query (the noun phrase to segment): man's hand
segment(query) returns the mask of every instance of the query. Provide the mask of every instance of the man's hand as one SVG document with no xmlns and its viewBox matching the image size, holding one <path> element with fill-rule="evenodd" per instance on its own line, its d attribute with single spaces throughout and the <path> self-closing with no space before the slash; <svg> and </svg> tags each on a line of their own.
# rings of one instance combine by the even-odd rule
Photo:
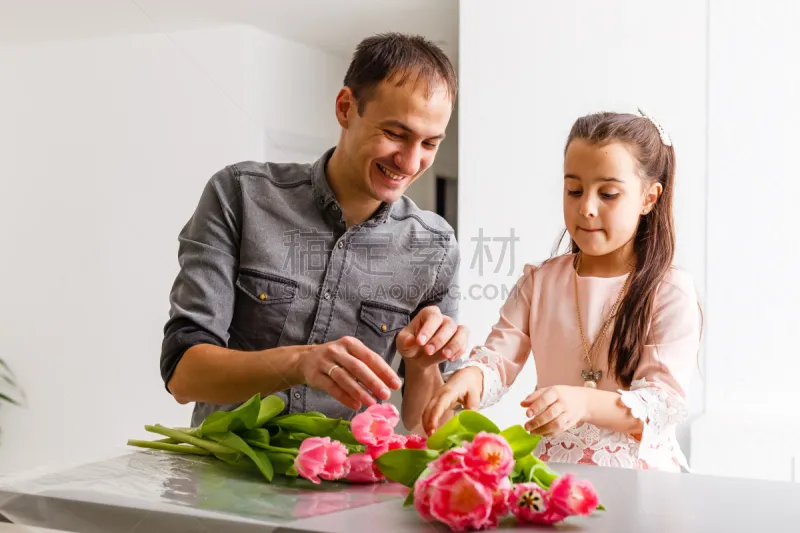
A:
<svg viewBox="0 0 800 533">
<path fill-rule="evenodd" d="M 443 314 L 437 306 L 431 305 L 421 310 L 417 315 L 396 337 L 397 350 L 403 358 L 407 364 L 426 366 L 437 364 L 445 360 L 452 361 L 459 358 L 465 351 L 468 339 L 469 331 L 467 327 L 457 325 L 453 319 Z"/>
<path fill-rule="evenodd" d="M 362 404 L 373 405 L 377 403 L 369 391 L 382 400 L 388 400 L 390 396 L 390 388 L 397 390 L 401 385 L 400 379 L 383 358 L 368 348 L 359 339 L 352 337 L 344 337 L 332 342 L 306 347 L 307 351 L 299 356 L 298 363 L 303 383 L 315 389 L 323 390 L 342 403 L 356 410 L 360 409 Z"/>
</svg>

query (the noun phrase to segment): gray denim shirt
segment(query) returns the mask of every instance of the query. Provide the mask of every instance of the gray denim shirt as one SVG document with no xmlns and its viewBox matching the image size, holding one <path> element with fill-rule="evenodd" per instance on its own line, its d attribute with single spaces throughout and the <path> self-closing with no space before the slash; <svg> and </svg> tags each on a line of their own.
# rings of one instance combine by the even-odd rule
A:
<svg viewBox="0 0 800 533">
<path fill-rule="evenodd" d="M 367 222 L 346 228 L 340 206 L 327 182 L 325 166 L 335 148 L 331 148 L 315 164 L 287 164 L 244 162 L 231 165 L 214 174 L 203 189 L 197 208 L 179 235 L 179 271 L 170 293 L 170 314 L 164 329 L 160 371 L 166 385 L 184 352 L 193 345 L 207 343 L 244 351 L 263 350 L 280 346 L 322 343 L 353 335 L 391 364 L 395 356 L 395 336 L 424 306 L 435 305 L 456 320 L 458 301 L 455 287 L 459 256 L 454 232 L 442 217 L 420 209 L 406 196 L 391 204 L 383 204 Z M 332 417 L 351 419 L 355 412 L 322 391 L 298 385 L 278 393 L 286 403 L 286 412 L 318 411 Z M 236 405 L 195 404 L 191 422 L 194 427 L 213 411 L 233 409 Z"/>
</svg>

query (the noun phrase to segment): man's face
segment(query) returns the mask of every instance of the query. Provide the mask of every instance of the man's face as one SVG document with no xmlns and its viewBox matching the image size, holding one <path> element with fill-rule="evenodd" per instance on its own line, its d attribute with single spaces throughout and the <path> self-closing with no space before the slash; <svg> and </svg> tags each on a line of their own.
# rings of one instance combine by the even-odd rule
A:
<svg viewBox="0 0 800 533">
<path fill-rule="evenodd" d="M 342 89 L 337 100 L 337 117 L 343 128 L 342 138 L 339 146 L 347 163 L 348 189 L 378 201 L 391 203 L 399 199 L 410 185 L 433 163 L 439 144 L 443 140 L 452 109 L 452 103 L 444 84 L 437 84 L 426 91 L 423 83 L 415 84 L 413 75 L 403 86 L 398 87 L 392 82 L 381 82 L 359 115 L 357 103 L 348 88 Z"/>
</svg>

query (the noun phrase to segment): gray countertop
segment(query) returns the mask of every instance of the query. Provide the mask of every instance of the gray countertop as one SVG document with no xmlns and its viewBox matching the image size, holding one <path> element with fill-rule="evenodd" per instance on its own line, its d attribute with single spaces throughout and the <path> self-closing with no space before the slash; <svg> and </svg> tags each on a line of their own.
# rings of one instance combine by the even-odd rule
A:
<svg viewBox="0 0 800 533">
<path fill-rule="evenodd" d="M 397 532 L 448 531 L 444 525 L 424 523 L 413 508 L 401 507 L 407 488 L 388 483 L 366 485 L 324 484 L 321 488 L 303 480 L 278 479 L 268 484 L 254 470 L 233 468 L 212 459 L 141 450 L 123 456 L 49 473 L 32 473 L 0 479 L 0 513 L 13 523 L 87 533 L 182 532 L 203 532 L 248 533 L 252 531 L 354 533 L 374 533 L 377 527 Z M 591 480 L 608 510 L 586 518 L 571 517 L 557 528 L 573 531 L 611 532 L 686 533 L 712 531 L 751 532 L 761 528 L 771 532 L 800 532 L 800 484 L 587 466 L 553 464 L 558 473 L 575 472 L 579 477 Z M 513 519 L 500 527 L 524 531 L 529 528 L 514 526 Z"/>
</svg>

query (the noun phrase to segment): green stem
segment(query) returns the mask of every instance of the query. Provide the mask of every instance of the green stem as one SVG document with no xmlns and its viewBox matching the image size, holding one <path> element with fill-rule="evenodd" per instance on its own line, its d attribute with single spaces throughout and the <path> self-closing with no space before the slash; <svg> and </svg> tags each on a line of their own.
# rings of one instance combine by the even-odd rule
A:
<svg viewBox="0 0 800 533">
<path fill-rule="evenodd" d="M 216 454 L 236 454 L 237 451 L 225 446 L 212 441 L 195 437 L 178 430 L 165 427 L 159 424 L 154 425 L 146 425 L 145 428 L 147 431 L 163 435 L 174 439 L 177 441 L 193 445 L 204 449 Z"/>
<path fill-rule="evenodd" d="M 148 441 L 131 439 L 126 443 L 131 446 L 182 453 L 206 456 L 211 455 L 211 452 L 193 445 L 183 445 L 167 443 L 162 440 L 156 441 Z M 166 440 L 173 440 L 171 439 L 163 439 Z"/>
<path fill-rule="evenodd" d="M 271 452 L 284 453 L 296 456 L 299 452 L 299 450 L 295 449 L 279 447 L 268 445 L 261 444 L 257 442 L 253 441 L 246 441 L 250 446 L 255 448 L 262 449 L 266 451 Z"/>
</svg>

